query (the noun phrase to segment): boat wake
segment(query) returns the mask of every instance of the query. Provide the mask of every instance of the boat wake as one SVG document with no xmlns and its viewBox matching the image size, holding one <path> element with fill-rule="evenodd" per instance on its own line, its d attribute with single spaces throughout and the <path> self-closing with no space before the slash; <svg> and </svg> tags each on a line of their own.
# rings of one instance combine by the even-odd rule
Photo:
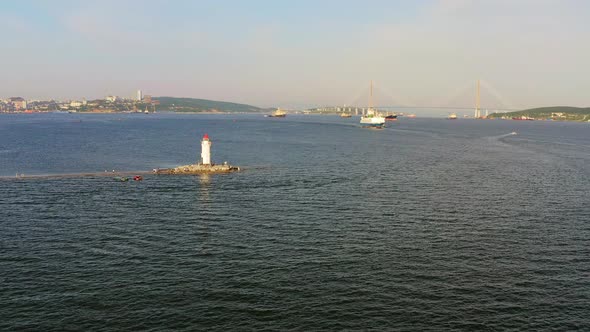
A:
<svg viewBox="0 0 590 332">
<path fill-rule="evenodd" d="M 496 136 L 491 136 L 486 138 L 489 140 L 503 140 L 505 138 L 513 136 L 518 135 L 518 133 L 514 131 L 509 133 Z"/>
<path fill-rule="evenodd" d="M 517 132 L 513 131 L 513 132 L 501 135 L 494 137 L 495 138 L 499 138 L 497 139 L 513 136 L 518 134 Z"/>
</svg>

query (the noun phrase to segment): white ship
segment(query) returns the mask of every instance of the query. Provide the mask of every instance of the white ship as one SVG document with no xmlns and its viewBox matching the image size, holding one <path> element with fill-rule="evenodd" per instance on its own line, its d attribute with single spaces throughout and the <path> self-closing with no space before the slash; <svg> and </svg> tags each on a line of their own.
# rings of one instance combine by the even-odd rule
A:
<svg viewBox="0 0 590 332">
<path fill-rule="evenodd" d="M 360 123 L 363 127 L 378 128 L 383 128 L 385 124 L 385 118 L 375 110 L 373 109 L 372 104 L 373 88 L 373 84 L 371 80 L 370 91 L 369 102 L 369 106 L 365 114 L 361 118 Z"/>
<path fill-rule="evenodd" d="M 278 109 L 271 114 L 267 116 L 269 117 L 286 117 L 287 113 L 283 111 L 279 108 L 277 108 Z"/>
</svg>

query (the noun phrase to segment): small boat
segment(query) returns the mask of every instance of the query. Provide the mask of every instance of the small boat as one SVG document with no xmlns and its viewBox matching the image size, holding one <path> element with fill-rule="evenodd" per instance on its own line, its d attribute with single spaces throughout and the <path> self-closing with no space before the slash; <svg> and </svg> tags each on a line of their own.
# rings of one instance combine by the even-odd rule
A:
<svg viewBox="0 0 590 332">
<path fill-rule="evenodd" d="M 277 110 L 272 113 L 273 114 L 268 115 L 268 117 L 286 117 L 286 112 L 282 111 L 279 107 Z"/>
<path fill-rule="evenodd" d="M 457 118 L 457 117 L 456 113 L 451 113 L 447 118 L 447 119 L 452 120 L 456 120 Z"/>
<path fill-rule="evenodd" d="M 143 179 L 143 177 L 138 175 L 137 175 L 133 177 L 133 180 L 136 181 L 142 181 Z"/>
<path fill-rule="evenodd" d="M 397 114 L 393 113 L 394 114 L 389 114 L 385 116 L 385 121 L 396 121 L 397 119 Z"/>
<path fill-rule="evenodd" d="M 114 178 L 117 181 L 121 182 L 125 182 L 129 181 L 129 178 L 125 177 L 120 177 L 118 176 Z"/>
<path fill-rule="evenodd" d="M 350 118 L 352 115 L 349 113 L 344 113 L 344 112 L 340 114 L 340 117 L 343 118 Z"/>
</svg>

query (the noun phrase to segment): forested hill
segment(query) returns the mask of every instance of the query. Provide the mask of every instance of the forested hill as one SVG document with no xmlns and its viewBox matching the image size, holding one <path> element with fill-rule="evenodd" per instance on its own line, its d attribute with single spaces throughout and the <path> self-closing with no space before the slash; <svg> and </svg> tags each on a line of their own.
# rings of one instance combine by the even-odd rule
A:
<svg viewBox="0 0 590 332">
<path fill-rule="evenodd" d="M 494 113 L 488 116 L 491 118 L 503 118 L 522 117 L 522 116 L 540 120 L 548 119 L 568 121 L 586 121 L 590 120 L 590 108 L 585 108 L 562 106 L 555 106 L 553 107 L 546 107 L 536 108 L 519 111 L 503 113 Z"/>
<path fill-rule="evenodd" d="M 180 112 L 265 112 L 269 110 L 251 105 L 228 102 L 203 99 L 170 97 L 164 96 L 162 97 L 156 97 L 153 99 L 159 101 L 158 109 Z"/>
</svg>

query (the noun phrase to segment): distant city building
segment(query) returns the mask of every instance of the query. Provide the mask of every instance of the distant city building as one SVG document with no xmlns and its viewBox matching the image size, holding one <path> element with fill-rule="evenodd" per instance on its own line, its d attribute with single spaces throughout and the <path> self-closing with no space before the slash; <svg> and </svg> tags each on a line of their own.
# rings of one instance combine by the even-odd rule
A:
<svg viewBox="0 0 590 332">
<path fill-rule="evenodd" d="M 9 102 L 13 104 L 16 110 L 25 109 L 27 108 L 27 103 L 25 99 L 21 97 L 11 97 L 10 99 L 9 97 Z"/>
<path fill-rule="evenodd" d="M 71 101 L 70 103 L 70 107 L 79 107 L 83 105 L 83 102 L 77 101 Z"/>
<path fill-rule="evenodd" d="M 142 90 L 137 90 L 137 94 L 136 99 L 138 101 L 142 101 L 143 97 L 142 92 Z"/>
<path fill-rule="evenodd" d="M 108 101 L 113 103 L 117 101 L 119 99 L 117 98 L 119 97 L 110 95 L 105 98 Z"/>
<path fill-rule="evenodd" d="M 152 102 L 152 96 L 150 95 L 146 95 L 143 97 L 143 101 L 146 103 L 151 104 Z"/>
</svg>

